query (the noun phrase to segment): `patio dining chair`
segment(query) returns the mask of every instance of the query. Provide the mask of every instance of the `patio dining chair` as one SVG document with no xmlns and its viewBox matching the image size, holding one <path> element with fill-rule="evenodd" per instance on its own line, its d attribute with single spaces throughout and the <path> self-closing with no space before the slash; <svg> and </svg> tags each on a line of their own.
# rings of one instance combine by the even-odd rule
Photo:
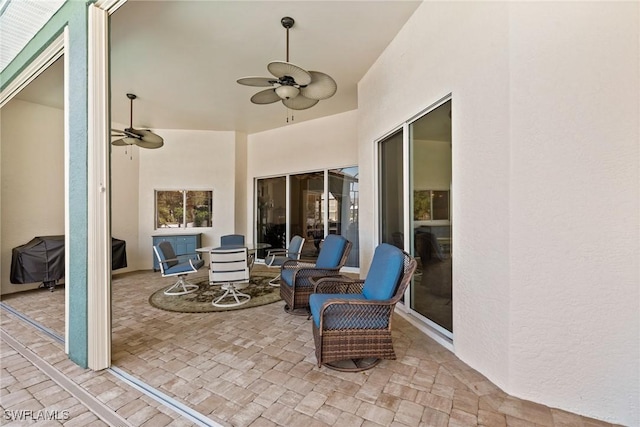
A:
<svg viewBox="0 0 640 427">
<path fill-rule="evenodd" d="M 365 280 L 351 279 L 341 276 L 324 278 L 317 281 L 314 292 L 309 299 L 316 356 L 318 367 L 324 365 L 333 369 L 344 371 L 360 371 L 374 367 L 383 359 L 396 359 L 392 341 L 392 316 L 396 303 L 401 299 L 416 268 L 416 260 L 405 252 L 389 244 L 383 243 L 376 248 L 370 269 Z"/>
<path fill-rule="evenodd" d="M 164 291 L 164 295 L 181 295 L 190 293 L 197 290 L 199 286 L 190 282 L 185 279 L 187 275 L 197 272 L 204 264 L 204 260 L 201 259 L 199 253 L 176 255 L 172 245 L 169 241 L 164 241 L 153 247 L 156 257 L 157 257 L 162 277 L 168 277 L 177 276 L 178 280 L 174 285 Z"/>
<path fill-rule="evenodd" d="M 280 281 L 280 294 L 285 303 L 285 311 L 292 314 L 307 315 L 309 306 L 309 296 L 313 291 L 314 284 L 311 280 L 323 277 L 339 275 L 340 270 L 346 262 L 352 243 L 342 236 L 333 234 L 325 237 L 315 264 L 296 260 L 289 260 L 282 263 Z"/>
<path fill-rule="evenodd" d="M 276 268 L 281 269 L 284 262 L 291 260 L 299 260 L 301 253 L 304 240 L 300 235 L 294 235 L 291 240 L 288 248 L 271 249 L 267 251 L 267 255 L 265 257 L 265 266 L 269 268 Z M 274 278 L 267 283 L 272 286 L 280 286 L 280 273 Z"/>
<path fill-rule="evenodd" d="M 247 303 L 252 297 L 239 291 L 248 285 L 250 278 L 250 273 L 248 261 L 248 250 L 246 247 L 238 248 L 224 248 L 223 247 L 210 250 L 210 285 L 220 285 L 225 292 L 220 296 L 216 298 L 212 301 L 212 305 L 218 307 L 232 307 L 241 305 Z"/>
</svg>

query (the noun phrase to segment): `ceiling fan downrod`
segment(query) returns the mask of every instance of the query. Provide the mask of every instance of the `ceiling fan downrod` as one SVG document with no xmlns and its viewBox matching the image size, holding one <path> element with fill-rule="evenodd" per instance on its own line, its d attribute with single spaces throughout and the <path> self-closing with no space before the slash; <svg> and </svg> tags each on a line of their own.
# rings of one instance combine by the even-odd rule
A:
<svg viewBox="0 0 640 427">
<path fill-rule="evenodd" d="M 282 25 L 286 30 L 286 62 L 289 62 L 289 29 L 293 27 L 295 23 L 294 19 L 290 17 L 284 17 L 280 20 Z"/>
<path fill-rule="evenodd" d="M 126 95 L 130 100 L 130 126 L 128 130 L 131 131 L 132 128 L 133 130 L 133 100 L 137 98 L 138 97 L 134 94 L 128 93 Z"/>
</svg>

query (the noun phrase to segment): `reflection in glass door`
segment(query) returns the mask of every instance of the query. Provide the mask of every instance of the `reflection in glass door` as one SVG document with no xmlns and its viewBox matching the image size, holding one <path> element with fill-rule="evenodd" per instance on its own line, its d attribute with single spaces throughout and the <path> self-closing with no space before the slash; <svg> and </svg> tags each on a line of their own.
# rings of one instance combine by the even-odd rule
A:
<svg viewBox="0 0 640 427">
<path fill-rule="evenodd" d="M 302 249 L 301 258 L 306 261 L 315 262 L 319 253 L 320 245 L 325 235 L 324 212 L 325 212 L 324 193 L 324 171 L 313 172 L 293 175 L 290 175 L 290 230 L 291 236 L 299 235 L 306 239 Z"/>
<path fill-rule="evenodd" d="M 335 169 L 329 170 L 329 191 L 328 210 L 329 234 L 340 234 L 352 243 L 352 248 L 346 261 L 345 266 L 350 267 L 359 267 L 359 238 L 358 234 L 359 218 L 359 206 L 358 167 L 349 167 L 347 168 Z"/>
<path fill-rule="evenodd" d="M 257 195 L 256 206 L 256 229 L 257 243 L 268 243 L 273 248 L 286 248 L 286 178 L 285 176 L 271 178 L 257 179 L 256 184 L 256 191 Z M 259 250 L 256 257 L 262 259 L 266 256 L 266 250 Z"/>
<path fill-rule="evenodd" d="M 418 261 L 418 266 L 410 287 L 410 308 L 445 330 L 445 335 L 449 335 L 453 332 L 452 317 L 452 280 L 450 195 L 451 181 L 451 101 L 449 100 L 413 122 L 409 126 L 410 178 L 409 197 L 410 195 L 412 240 L 411 249 L 412 254 Z"/>
</svg>

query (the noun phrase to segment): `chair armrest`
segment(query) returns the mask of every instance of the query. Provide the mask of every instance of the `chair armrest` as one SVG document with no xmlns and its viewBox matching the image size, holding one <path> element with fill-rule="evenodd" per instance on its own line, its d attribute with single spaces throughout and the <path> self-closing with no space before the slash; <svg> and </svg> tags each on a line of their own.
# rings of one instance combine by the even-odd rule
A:
<svg viewBox="0 0 640 427">
<path fill-rule="evenodd" d="M 283 248 L 278 248 L 274 249 L 271 249 L 267 250 L 267 254 L 266 256 L 276 255 L 280 255 L 288 253 L 287 249 Z"/>
<path fill-rule="evenodd" d="M 161 263 L 166 264 L 174 261 L 181 262 L 185 262 L 184 257 L 189 257 L 189 259 L 193 259 L 195 256 L 199 261 L 201 258 L 201 254 L 196 252 L 194 253 L 178 254 L 177 253 L 176 258 L 167 259 L 163 260 L 157 260 Z"/>
<path fill-rule="evenodd" d="M 197 252 L 193 252 L 195 253 L 191 253 L 177 254 L 176 256 L 176 260 L 180 261 L 180 258 L 188 257 L 190 258 L 197 257 L 197 259 L 201 259 L 201 254 Z"/>
<path fill-rule="evenodd" d="M 314 263 L 302 262 L 298 260 L 288 260 L 282 265 L 282 269 L 290 269 L 311 268 L 315 268 L 315 264 Z"/>
<path fill-rule="evenodd" d="M 297 252 L 290 252 L 286 249 L 282 248 L 283 249 L 278 249 L 268 250 L 268 251 L 264 259 L 265 261 L 265 265 L 269 266 L 273 264 L 273 263 L 278 257 L 282 257 L 286 258 L 290 255 L 295 255 L 297 259 Z"/>
<path fill-rule="evenodd" d="M 321 332 L 327 330 L 350 330 L 373 329 L 390 329 L 391 325 L 391 317 L 396 303 L 389 300 L 363 300 L 343 299 L 337 298 L 327 300 L 323 305 L 320 311 L 319 328 Z"/>
<path fill-rule="evenodd" d="M 361 294 L 364 286 L 364 280 L 358 279 L 353 279 L 343 276 L 331 276 L 327 277 L 323 277 L 312 281 L 315 282 L 314 293 L 335 294 Z"/>
<path fill-rule="evenodd" d="M 296 269 L 294 275 L 296 280 L 300 279 L 310 279 L 314 277 L 336 276 L 339 275 L 340 267 L 332 268 L 331 269 L 327 268 L 304 267 Z"/>
</svg>

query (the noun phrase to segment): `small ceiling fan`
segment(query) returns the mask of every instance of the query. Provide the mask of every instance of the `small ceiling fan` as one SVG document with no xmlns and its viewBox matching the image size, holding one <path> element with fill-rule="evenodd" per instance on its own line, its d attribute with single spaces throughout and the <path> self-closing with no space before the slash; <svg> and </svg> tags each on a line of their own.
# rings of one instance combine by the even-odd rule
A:
<svg viewBox="0 0 640 427">
<path fill-rule="evenodd" d="M 304 110 L 317 104 L 320 100 L 327 99 L 334 95 L 337 89 L 337 85 L 333 78 L 326 74 L 316 71 L 307 71 L 300 67 L 289 62 L 289 29 L 293 27 L 295 20 L 290 17 L 283 17 L 280 22 L 286 30 L 286 62 L 280 61 L 274 61 L 267 64 L 267 69 L 275 77 L 247 77 L 238 79 L 237 83 L 248 86 L 263 87 L 272 87 L 252 95 L 250 101 L 256 104 L 268 104 L 280 101 L 288 108 L 294 110 Z"/>
<path fill-rule="evenodd" d="M 153 149 L 162 147 L 164 143 L 163 138 L 147 129 L 133 129 L 133 101 L 138 97 L 134 94 L 125 94 L 130 100 L 130 127 L 120 130 L 112 129 L 111 137 L 122 137 L 114 141 L 110 144 L 117 146 L 137 145 L 142 148 Z"/>
</svg>

